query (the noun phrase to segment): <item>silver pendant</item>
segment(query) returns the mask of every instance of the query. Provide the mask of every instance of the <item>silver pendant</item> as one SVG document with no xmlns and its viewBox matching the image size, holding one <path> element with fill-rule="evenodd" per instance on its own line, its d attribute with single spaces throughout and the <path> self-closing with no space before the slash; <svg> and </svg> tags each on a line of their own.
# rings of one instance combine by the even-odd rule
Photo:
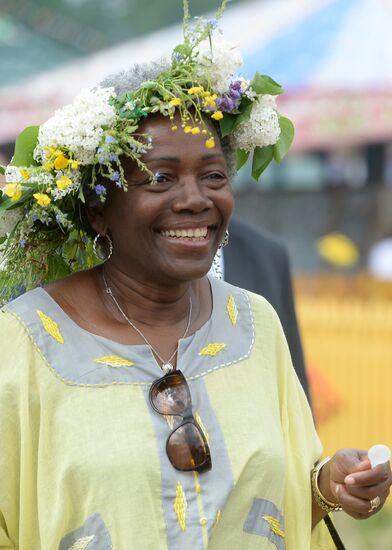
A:
<svg viewBox="0 0 392 550">
<path fill-rule="evenodd" d="M 169 362 L 167 362 L 162 365 L 162 369 L 165 374 L 167 374 L 173 371 L 174 369 L 173 365 Z"/>
</svg>

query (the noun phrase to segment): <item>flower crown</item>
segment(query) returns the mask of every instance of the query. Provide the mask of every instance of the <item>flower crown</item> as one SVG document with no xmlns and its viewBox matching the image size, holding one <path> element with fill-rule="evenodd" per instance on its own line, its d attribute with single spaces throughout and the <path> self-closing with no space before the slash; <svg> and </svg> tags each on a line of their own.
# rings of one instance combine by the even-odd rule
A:
<svg viewBox="0 0 392 550">
<path fill-rule="evenodd" d="M 236 152 L 237 170 L 253 154 L 252 175 L 257 180 L 273 158 L 279 163 L 291 145 L 294 132 L 292 123 L 276 111 L 275 97 L 283 92 L 282 87 L 267 76 L 257 73 L 251 81 L 234 75 L 243 62 L 234 44 L 212 37 L 228 0 L 223 1 L 214 20 L 196 19 L 196 24 L 191 29 L 188 2 L 184 0 L 184 42 L 174 48 L 170 67 L 152 80 L 144 82 L 139 88 L 119 97 L 110 86 L 83 90 L 72 103 L 60 109 L 44 124 L 27 128 L 18 136 L 10 165 L 0 168 L 7 180 L 0 199 L 0 245 L 2 254 L 0 284 L 3 288 L 2 300 L 8 300 L 22 286 L 28 289 L 78 270 L 92 267 L 97 262 L 92 253 L 92 244 L 83 213 L 86 188 L 104 203 L 109 185 L 128 190 L 121 157 L 128 157 L 151 176 L 151 184 L 156 183 L 156 177 L 143 161 L 143 156 L 152 146 L 151 137 L 137 132 L 140 124 L 149 114 L 158 113 L 170 118 L 172 131 L 205 135 L 205 147 L 215 148 L 213 133 L 205 120 L 209 118 L 218 122 L 222 137 L 230 136 Z M 176 127 L 174 116 L 178 111 L 182 127 Z"/>
</svg>

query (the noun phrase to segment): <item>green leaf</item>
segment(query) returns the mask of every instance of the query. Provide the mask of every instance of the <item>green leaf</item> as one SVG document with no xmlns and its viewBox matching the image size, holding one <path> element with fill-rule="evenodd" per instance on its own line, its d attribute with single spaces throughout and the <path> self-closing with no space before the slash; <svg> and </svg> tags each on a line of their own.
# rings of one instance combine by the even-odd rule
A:
<svg viewBox="0 0 392 550">
<path fill-rule="evenodd" d="M 240 124 L 249 120 L 252 110 L 253 106 L 253 102 L 248 99 L 249 98 L 244 98 L 241 103 L 239 110 L 239 114 L 229 114 L 225 113 L 223 119 L 220 120 L 220 127 L 223 138 L 233 132 Z"/>
<path fill-rule="evenodd" d="M 173 51 L 182 55 L 187 56 L 191 53 L 191 51 L 189 47 L 184 44 L 180 44 L 176 46 Z"/>
<path fill-rule="evenodd" d="M 228 114 L 225 113 L 223 119 L 219 120 L 220 130 L 223 138 L 224 137 L 228 135 L 232 132 L 235 127 L 235 125 L 237 117 L 236 115 Z"/>
<path fill-rule="evenodd" d="M 263 172 L 267 167 L 273 158 L 274 156 L 274 146 L 270 145 L 265 147 L 256 147 L 253 154 L 252 171 L 252 176 L 257 182 Z"/>
<path fill-rule="evenodd" d="M 24 187 L 22 197 L 17 201 L 13 201 L 3 193 L 0 198 L 0 212 L 8 210 L 12 210 L 21 207 L 32 195 L 35 191 L 34 189 L 30 189 L 26 190 Z"/>
<path fill-rule="evenodd" d="M 281 129 L 281 133 L 278 142 L 274 146 L 274 158 L 279 164 L 284 157 L 287 153 L 293 141 L 295 131 L 293 123 L 287 118 L 279 115 L 279 124 Z"/>
<path fill-rule="evenodd" d="M 237 150 L 236 148 L 236 169 L 239 170 L 246 162 L 249 156 L 249 152 L 246 151 L 238 148 Z"/>
<path fill-rule="evenodd" d="M 0 175 L 4 175 L 5 173 L 6 166 L 0 165 Z"/>
<path fill-rule="evenodd" d="M 33 153 L 38 141 L 38 136 L 39 126 L 31 126 L 23 130 L 16 139 L 15 148 L 14 154 L 10 164 L 16 166 L 27 167 L 32 166 L 37 166 L 38 164 L 33 157 Z"/>
<path fill-rule="evenodd" d="M 58 254 L 53 254 L 48 257 L 48 272 L 47 281 L 54 281 L 58 279 L 62 278 L 70 274 L 70 269 L 68 265 L 62 257 Z"/>
<path fill-rule="evenodd" d="M 267 75 L 262 75 L 259 73 L 257 71 L 251 83 L 251 86 L 254 91 L 259 94 L 280 95 L 284 91 L 281 85 L 280 85 Z"/>
</svg>

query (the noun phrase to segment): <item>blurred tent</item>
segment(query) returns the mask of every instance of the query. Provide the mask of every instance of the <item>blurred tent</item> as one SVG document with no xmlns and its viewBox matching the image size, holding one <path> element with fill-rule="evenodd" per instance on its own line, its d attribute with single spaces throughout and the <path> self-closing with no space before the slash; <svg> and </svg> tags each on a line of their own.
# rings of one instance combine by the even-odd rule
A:
<svg viewBox="0 0 392 550">
<path fill-rule="evenodd" d="M 271 0 L 256 0 L 236 6 L 229 6 L 222 23 L 225 38 L 239 44 L 245 61 L 244 76 L 251 76 L 257 69 L 272 76 L 285 87 L 286 93 L 279 101 L 281 110 L 295 121 L 297 133 L 294 147 L 300 150 L 323 149 L 333 148 L 340 144 L 351 144 L 392 139 L 392 44 L 389 28 L 392 17 L 392 0 Z M 181 40 L 181 27 L 176 25 L 138 39 L 120 44 L 85 58 L 62 64 L 57 69 L 41 73 L 20 84 L 0 88 L 0 143 L 11 142 L 26 125 L 40 123 L 47 119 L 57 107 L 70 101 L 80 88 L 94 85 L 110 72 L 115 72 L 135 63 L 153 59 L 169 53 L 174 45 Z"/>
</svg>

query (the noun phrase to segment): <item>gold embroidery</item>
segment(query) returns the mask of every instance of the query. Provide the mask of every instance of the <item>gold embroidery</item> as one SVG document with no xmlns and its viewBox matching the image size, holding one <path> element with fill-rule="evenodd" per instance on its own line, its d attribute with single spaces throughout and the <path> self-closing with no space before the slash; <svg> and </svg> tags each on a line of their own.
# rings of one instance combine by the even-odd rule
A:
<svg viewBox="0 0 392 550">
<path fill-rule="evenodd" d="M 209 441 L 209 435 L 203 423 L 202 422 L 200 417 L 198 413 L 196 413 L 195 416 L 195 418 L 199 426 L 205 437 L 207 442 Z"/>
<path fill-rule="evenodd" d="M 84 550 L 88 547 L 90 543 L 95 537 L 95 535 L 91 535 L 93 536 L 88 536 L 80 538 L 76 541 L 74 542 L 72 546 L 67 549 L 69 550 Z"/>
<path fill-rule="evenodd" d="M 226 347 L 226 344 L 222 343 L 212 343 L 203 348 L 199 353 L 199 355 L 209 356 L 213 356 L 217 355 L 220 351 Z"/>
<path fill-rule="evenodd" d="M 236 323 L 238 315 L 238 310 L 237 308 L 232 294 L 230 294 L 229 299 L 227 305 L 227 311 L 232 324 L 235 327 Z"/>
<path fill-rule="evenodd" d="M 271 529 L 274 534 L 283 538 L 285 538 L 285 534 L 281 527 L 279 520 L 272 516 L 263 516 L 263 519 L 269 524 Z"/>
<path fill-rule="evenodd" d="M 176 493 L 174 504 L 174 510 L 177 516 L 178 521 L 181 529 L 184 531 L 186 530 L 186 517 L 187 503 L 185 494 L 180 482 L 177 482 Z"/>
<path fill-rule="evenodd" d="M 45 330 L 59 343 L 64 344 L 64 339 L 60 331 L 58 324 L 52 319 L 41 311 L 40 310 L 36 310 L 39 317 Z"/>
<path fill-rule="evenodd" d="M 216 527 L 220 519 L 221 515 L 221 511 L 219 510 L 218 510 L 215 521 L 213 527 L 214 528 Z"/>
<path fill-rule="evenodd" d="M 117 356 L 104 356 L 93 360 L 97 363 L 101 364 L 105 364 L 111 367 L 133 366 L 134 364 L 133 362 Z"/>
</svg>

